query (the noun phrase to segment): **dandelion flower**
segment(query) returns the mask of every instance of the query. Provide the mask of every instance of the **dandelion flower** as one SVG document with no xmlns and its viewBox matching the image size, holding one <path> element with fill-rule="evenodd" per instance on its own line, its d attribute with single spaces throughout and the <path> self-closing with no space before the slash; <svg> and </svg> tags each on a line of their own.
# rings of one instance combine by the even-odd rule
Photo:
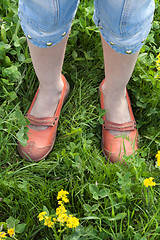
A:
<svg viewBox="0 0 160 240">
<path fill-rule="evenodd" d="M 146 187 L 151 186 L 155 186 L 157 184 L 154 182 L 153 181 L 154 178 L 152 177 L 149 178 L 147 178 L 144 180 L 144 184 Z"/>
<path fill-rule="evenodd" d="M 9 229 L 8 230 L 8 234 L 11 236 L 9 237 L 13 237 L 15 235 L 15 231 L 13 230 L 16 228 L 11 228 Z"/>
<path fill-rule="evenodd" d="M 157 166 L 160 166 L 160 152 L 159 150 L 155 157 L 157 158 Z"/>
<path fill-rule="evenodd" d="M 7 237 L 5 232 L 0 232 L 0 240 L 2 240 L 6 238 L 7 238 Z"/>
<path fill-rule="evenodd" d="M 73 215 L 69 215 L 67 222 L 67 224 L 66 224 L 68 228 L 77 228 L 75 227 L 79 226 L 79 219 L 76 219 L 78 218 L 71 216 Z"/>
<path fill-rule="evenodd" d="M 47 214 L 48 213 L 44 211 L 42 212 L 38 215 L 39 221 L 45 220 L 44 219 Z"/>
</svg>

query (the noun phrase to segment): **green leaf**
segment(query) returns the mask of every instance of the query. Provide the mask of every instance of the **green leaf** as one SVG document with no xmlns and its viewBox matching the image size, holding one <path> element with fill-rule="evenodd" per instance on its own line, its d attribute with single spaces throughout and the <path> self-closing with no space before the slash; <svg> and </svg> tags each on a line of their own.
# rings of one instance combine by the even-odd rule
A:
<svg viewBox="0 0 160 240">
<path fill-rule="evenodd" d="M 26 37 L 22 37 L 20 38 L 19 39 L 19 43 L 22 44 L 25 42 L 26 42 Z"/>
<path fill-rule="evenodd" d="M 99 204 L 95 204 L 92 206 L 91 206 L 88 204 L 84 204 L 83 207 L 86 212 L 92 212 L 96 211 L 99 207 Z"/>
<path fill-rule="evenodd" d="M 117 197 L 120 198 L 125 198 L 126 196 L 126 194 L 123 194 L 119 192 L 116 192 Z"/>
<path fill-rule="evenodd" d="M 90 184 L 89 187 L 90 192 L 93 194 L 93 198 L 97 200 L 98 200 L 99 191 L 97 186 L 92 184 Z"/>
<path fill-rule="evenodd" d="M 139 101 L 136 102 L 137 107 L 140 107 L 145 109 L 147 105 L 147 103 L 143 103 Z"/>
<path fill-rule="evenodd" d="M 92 57 L 90 57 L 90 52 L 86 52 L 88 53 L 84 52 L 85 58 L 88 60 L 94 60 L 94 58 Z"/>
<path fill-rule="evenodd" d="M 80 219 L 83 220 L 90 220 L 95 219 L 100 220 L 100 218 L 96 216 L 87 216 L 89 217 L 84 217 Z"/>
<path fill-rule="evenodd" d="M 93 196 L 94 199 L 98 200 L 98 194 L 96 193 L 94 193 Z"/>
<path fill-rule="evenodd" d="M 18 224 L 15 228 L 15 232 L 18 233 L 22 233 L 24 231 L 25 227 L 27 224 L 23 223 L 24 224 Z"/>
<path fill-rule="evenodd" d="M 15 41 L 14 44 L 15 47 L 17 48 L 21 46 L 19 42 L 17 41 Z"/>
<path fill-rule="evenodd" d="M 27 120 L 26 122 L 27 119 L 26 118 L 18 108 L 17 108 L 15 112 L 15 116 L 17 121 L 20 126 L 26 126 L 27 124 Z"/>
<path fill-rule="evenodd" d="M 134 237 L 134 240 L 140 240 L 141 239 L 141 235 L 138 233 L 136 233 Z"/>
<path fill-rule="evenodd" d="M 88 204 L 83 204 L 83 207 L 86 212 L 91 212 L 92 211 L 92 207 Z"/>
<path fill-rule="evenodd" d="M 76 148 L 76 144 L 74 142 L 70 142 L 70 147 L 72 152 L 73 150 L 73 153 Z"/>
<path fill-rule="evenodd" d="M 83 18 L 79 18 L 79 23 L 81 27 L 81 28 L 85 29 L 86 23 L 85 25 L 85 20 Z"/>
<path fill-rule="evenodd" d="M 119 184 L 123 186 L 130 185 L 131 185 L 130 173 L 125 173 L 123 177 L 122 174 L 117 172 L 118 173 L 116 173 L 119 178 L 118 181 Z"/>
<path fill-rule="evenodd" d="M 13 91 L 9 93 L 9 97 L 10 97 L 12 101 L 16 99 L 17 97 L 16 93 Z"/>
<path fill-rule="evenodd" d="M 2 41 L 6 44 L 8 40 L 7 40 L 6 36 L 6 32 L 4 24 L 2 24 L 1 27 L 1 37 Z"/>
<path fill-rule="evenodd" d="M 99 122 L 101 125 L 105 123 L 104 122 L 102 118 L 99 118 Z"/>
<path fill-rule="evenodd" d="M 21 62 L 25 61 L 25 55 L 23 54 L 19 54 L 18 56 L 18 60 Z"/>
<path fill-rule="evenodd" d="M 124 212 L 119 214 L 118 214 L 113 218 L 107 219 L 110 221 L 115 221 L 120 220 L 126 217 L 127 214 Z"/>
<path fill-rule="evenodd" d="M 99 204 L 94 204 L 91 209 L 92 212 L 96 211 L 99 207 Z"/>
<path fill-rule="evenodd" d="M 4 50 L 5 48 L 6 50 L 11 48 L 11 45 L 9 44 L 5 44 L 4 42 L 0 42 L 0 51 Z"/>
<path fill-rule="evenodd" d="M 9 85 L 13 85 L 15 84 L 11 82 L 7 79 L 1 78 L 1 80 L 4 84 Z"/>
<path fill-rule="evenodd" d="M 19 188 L 25 192 L 27 192 L 27 190 L 28 182 L 25 180 L 23 180 L 23 182 L 19 184 L 18 185 Z"/>
<path fill-rule="evenodd" d="M 73 51 L 72 54 L 72 56 L 74 60 L 77 59 L 78 55 L 76 51 Z"/>
<path fill-rule="evenodd" d="M 98 195 L 99 192 L 98 187 L 96 185 L 90 184 L 89 187 L 89 189 L 92 194 L 97 193 Z"/>
<path fill-rule="evenodd" d="M 47 214 L 48 217 L 49 215 L 49 211 L 47 207 L 45 206 L 43 206 L 43 212 L 44 210 Z"/>
<path fill-rule="evenodd" d="M 28 58 L 23 62 L 27 63 L 31 63 L 32 62 L 31 58 Z"/>
<path fill-rule="evenodd" d="M 106 114 L 106 110 L 104 109 L 98 108 L 97 110 L 99 114 L 101 117 L 105 115 Z"/>
<path fill-rule="evenodd" d="M 103 188 L 105 189 L 101 189 L 99 192 L 99 196 L 102 198 L 107 197 L 105 196 L 109 196 L 110 192 L 107 188 Z"/>
<path fill-rule="evenodd" d="M 4 56 L 6 57 L 4 58 L 6 66 L 11 66 L 11 61 L 9 57 L 8 56 Z"/>
<path fill-rule="evenodd" d="M 141 53 L 140 55 L 139 53 L 138 60 L 140 61 L 144 61 L 146 58 L 148 54 L 146 53 Z"/>
<path fill-rule="evenodd" d="M 17 220 L 10 216 L 6 221 L 8 229 L 9 228 L 14 228 L 16 223 L 19 223 L 19 220 Z"/>
<path fill-rule="evenodd" d="M 27 145 L 27 141 L 26 137 L 25 139 L 26 135 L 24 131 L 24 126 L 22 126 L 20 130 L 16 133 L 17 140 L 19 141 L 22 146 L 26 146 Z"/>
</svg>

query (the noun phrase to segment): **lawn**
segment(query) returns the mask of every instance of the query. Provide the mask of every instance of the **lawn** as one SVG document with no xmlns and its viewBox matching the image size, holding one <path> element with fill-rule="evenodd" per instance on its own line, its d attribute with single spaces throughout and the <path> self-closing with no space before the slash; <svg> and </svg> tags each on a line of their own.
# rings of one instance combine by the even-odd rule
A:
<svg viewBox="0 0 160 240">
<path fill-rule="evenodd" d="M 130 95 L 140 137 L 139 142 L 139 149 L 136 154 L 124 157 L 127 164 L 111 164 L 104 158 L 101 147 L 101 121 L 103 113 L 100 108 L 98 89 L 100 83 L 104 77 L 104 71 L 103 54 L 99 32 L 92 19 L 94 9 L 93 0 L 82 0 L 74 20 L 66 51 L 63 73 L 69 82 L 71 87 L 69 99 L 63 108 L 58 127 L 56 142 L 53 150 L 47 158 L 38 163 L 28 162 L 21 158 L 17 151 L 17 140 L 24 144 L 27 140 L 27 121 L 24 115 L 28 109 L 38 86 L 37 79 L 35 75 L 25 37 L 21 29 L 17 12 L 17 0 L 0 0 L 0 25 L 1 29 L 0 40 L 0 143 L 0 226 L 0 233 L 7 232 L 7 228 L 14 229 L 16 235 L 11 234 L 4 238 L 0 234 L 0 239 L 47 240 L 55 239 L 70 240 L 110 240 L 147 240 L 160 239 L 160 168 L 155 157 L 160 147 L 160 68 L 157 57 L 160 52 L 160 2 L 156 0 L 156 7 L 154 21 L 149 35 L 141 50 L 133 75 L 127 87 Z M 44 211 L 47 217 L 51 216 L 55 217 L 56 210 L 59 206 L 57 196 L 61 189 L 68 191 L 67 198 L 69 202 L 63 201 L 68 213 L 79 219 L 79 226 L 71 229 L 57 221 L 50 227 L 44 225 L 44 220 L 39 221 L 38 215 Z M 144 179 L 154 177 L 155 186 L 144 186 Z"/>
</svg>

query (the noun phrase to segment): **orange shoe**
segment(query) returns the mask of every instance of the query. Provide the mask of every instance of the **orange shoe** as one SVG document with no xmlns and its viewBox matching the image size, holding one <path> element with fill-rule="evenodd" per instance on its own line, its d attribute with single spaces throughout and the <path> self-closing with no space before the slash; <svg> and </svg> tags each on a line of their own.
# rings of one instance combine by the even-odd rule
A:
<svg viewBox="0 0 160 240">
<path fill-rule="evenodd" d="M 37 118 L 30 114 L 31 110 L 33 106 L 39 91 L 39 88 L 37 91 L 30 107 L 26 116 L 29 120 L 31 124 L 39 126 L 48 126 L 48 128 L 44 130 L 38 131 L 31 129 L 28 125 L 29 130 L 28 135 L 29 138 L 27 142 L 27 146 L 22 146 L 18 141 L 18 150 L 20 155 L 27 160 L 32 160 L 35 162 L 37 162 L 45 158 L 51 151 L 54 145 L 56 137 L 57 127 L 61 109 L 63 105 L 69 94 L 69 84 L 63 75 L 61 75 L 62 80 L 64 84 L 60 100 L 58 104 L 57 108 L 53 117 L 49 117 Z"/>
<path fill-rule="evenodd" d="M 136 128 L 136 124 L 131 105 L 127 90 L 126 91 L 126 96 L 129 110 L 130 116 L 131 121 L 122 124 L 116 123 L 111 122 L 106 120 L 106 118 L 104 115 L 103 118 L 104 123 L 102 126 L 102 148 L 104 156 L 111 162 L 113 163 L 118 161 L 123 162 L 123 155 L 130 155 L 139 148 L 137 143 L 138 139 L 138 132 Z M 122 132 L 122 133 L 126 131 L 130 131 L 129 135 L 126 136 L 126 138 L 121 137 L 112 135 L 109 131 L 109 130 L 113 130 Z M 100 93 L 101 108 L 104 109 L 104 99 L 102 90 L 102 86 L 105 80 L 105 78 L 100 85 L 99 89 Z"/>
</svg>

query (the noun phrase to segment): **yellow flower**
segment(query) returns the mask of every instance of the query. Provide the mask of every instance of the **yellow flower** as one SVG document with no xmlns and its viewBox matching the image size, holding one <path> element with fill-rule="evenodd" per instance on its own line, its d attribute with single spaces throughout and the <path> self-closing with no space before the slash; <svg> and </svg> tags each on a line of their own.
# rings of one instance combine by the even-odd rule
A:
<svg viewBox="0 0 160 240">
<path fill-rule="evenodd" d="M 157 158 L 157 166 L 160 166 L 160 152 L 159 150 L 155 157 Z"/>
<path fill-rule="evenodd" d="M 155 186 L 157 184 L 154 182 L 153 181 L 154 178 L 152 177 L 149 178 L 147 178 L 144 180 L 144 184 L 146 187 L 151 186 Z"/>
<path fill-rule="evenodd" d="M 51 217 L 47 217 L 47 215 L 45 218 L 44 225 L 49 227 L 49 228 L 53 226 L 54 222 L 51 221 Z"/>
<path fill-rule="evenodd" d="M 44 220 L 45 216 L 46 214 L 47 216 L 47 212 L 44 211 L 42 212 L 38 215 L 39 221 L 40 221 Z"/>
<path fill-rule="evenodd" d="M 160 70 L 160 63 L 158 64 L 157 62 L 156 67 L 157 65 L 157 70 Z"/>
<path fill-rule="evenodd" d="M 160 75 L 156 74 L 155 78 L 158 79 L 160 78 Z"/>
<path fill-rule="evenodd" d="M 66 214 L 62 214 L 58 215 L 58 216 L 57 220 L 62 223 L 63 223 L 67 222 L 68 218 L 67 214 L 65 213 Z"/>
<path fill-rule="evenodd" d="M 157 58 L 159 58 L 160 60 L 160 52 L 157 56 Z"/>
<path fill-rule="evenodd" d="M 67 197 L 62 197 L 62 201 L 64 201 L 66 203 L 70 202 L 69 201 Z"/>
<path fill-rule="evenodd" d="M 63 205 L 62 203 L 56 210 L 56 215 L 58 215 L 65 214 L 67 211 Z"/>
<path fill-rule="evenodd" d="M 68 200 L 66 195 L 70 193 L 68 191 L 64 191 L 62 188 L 61 191 L 58 192 L 57 200 L 62 199 L 62 201 L 63 201 L 66 203 L 70 201 Z"/>
<path fill-rule="evenodd" d="M 7 237 L 5 232 L 0 232 L 0 240 L 2 240 L 6 238 L 7 238 Z"/>
<path fill-rule="evenodd" d="M 157 70 L 160 70 L 160 52 L 157 57 L 156 64 Z"/>
<path fill-rule="evenodd" d="M 58 220 L 55 218 L 53 218 L 53 222 L 56 222 Z"/>
<path fill-rule="evenodd" d="M 76 219 L 78 218 L 71 216 L 73 215 L 69 215 L 68 219 L 67 220 L 67 224 L 66 224 L 68 228 L 76 228 L 79 224 L 79 219 Z"/>
<path fill-rule="evenodd" d="M 15 231 L 13 230 L 16 228 L 10 228 L 9 230 L 8 228 L 8 233 L 10 236 L 11 237 L 15 235 Z"/>
<path fill-rule="evenodd" d="M 63 204 L 62 201 L 58 201 L 58 205 L 62 205 Z"/>
</svg>

